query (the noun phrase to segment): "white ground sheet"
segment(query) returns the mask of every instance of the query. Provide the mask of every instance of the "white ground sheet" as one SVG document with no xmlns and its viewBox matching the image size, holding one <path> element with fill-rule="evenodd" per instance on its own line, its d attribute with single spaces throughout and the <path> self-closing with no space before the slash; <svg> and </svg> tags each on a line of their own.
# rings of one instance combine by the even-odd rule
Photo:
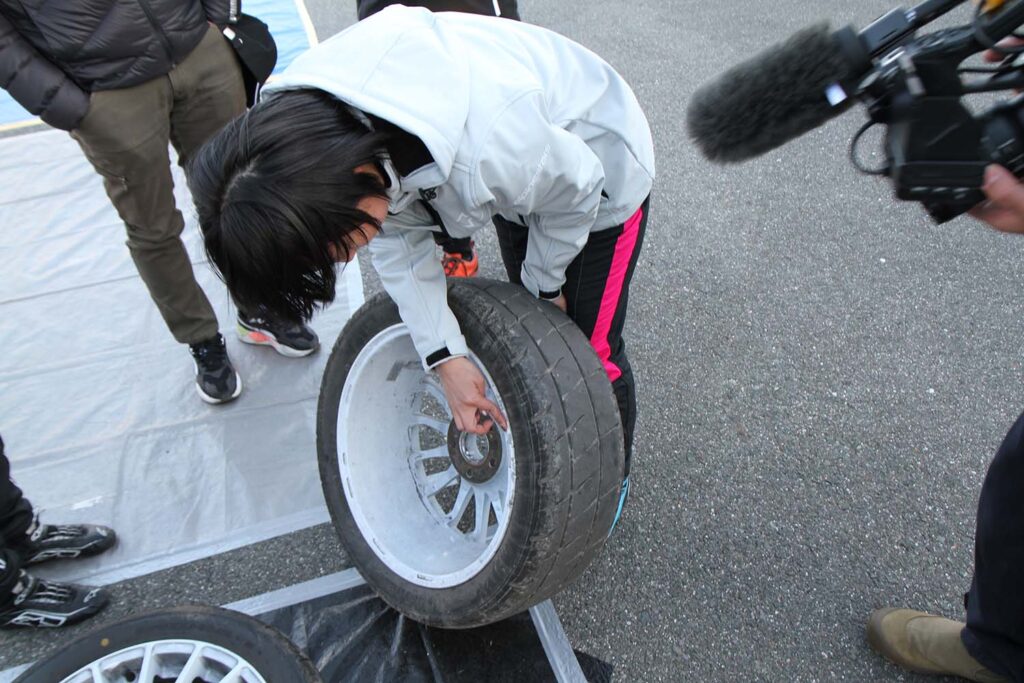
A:
<svg viewBox="0 0 1024 683">
<path fill-rule="evenodd" d="M 124 228 L 105 196 L 99 179 L 68 135 L 55 130 L 0 140 L 0 430 L 12 462 L 14 478 L 48 522 L 90 521 L 114 526 L 121 538 L 118 548 L 96 559 L 41 568 L 39 573 L 69 580 L 109 583 L 210 555 L 328 520 L 318 480 L 315 445 L 315 410 L 321 375 L 329 350 L 346 320 L 364 297 L 357 263 L 345 268 L 336 303 L 313 321 L 324 349 L 308 359 L 285 359 L 268 348 L 243 345 L 234 334 L 234 311 L 223 287 L 204 260 L 198 229 L 180 170 L 175 166 L 178 202 L 187 220 L 185 238 L 199 281 L 214 305 L 234 363 L 245 387 L 238 401 L 213 407 L 199 400 L 193 384 L 194 369 L 186 347 L 174 342 L 136 273 L 124 242 Z"/>
</svg>

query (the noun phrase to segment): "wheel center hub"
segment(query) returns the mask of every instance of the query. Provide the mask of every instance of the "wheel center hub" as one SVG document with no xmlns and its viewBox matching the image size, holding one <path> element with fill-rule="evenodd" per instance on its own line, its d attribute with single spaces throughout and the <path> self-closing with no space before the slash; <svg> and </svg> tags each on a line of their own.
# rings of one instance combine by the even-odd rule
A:
<svg viewBox="0 0 1024 683">
<path fill-rule="evenodd" d="M 495 425 L 485 435 L 480 435 L 459 431 L 453 420 L 449 425 L 447 439 L 449 457 L 459 475 L 471 483 L 480 484 L 488 481 L 497 473 L 502 461 L 502 443 Z"/>
</svg>

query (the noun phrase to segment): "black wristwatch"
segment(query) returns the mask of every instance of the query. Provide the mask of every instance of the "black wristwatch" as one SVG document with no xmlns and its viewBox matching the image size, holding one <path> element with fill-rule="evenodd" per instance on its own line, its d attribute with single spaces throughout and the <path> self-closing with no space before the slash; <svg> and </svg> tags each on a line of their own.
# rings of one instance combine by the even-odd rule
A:
<svg viewBox="0 0 1024 683">
<path fill-rule="evenodd" d="M 538 298 L 543 300 L 550 301 L 557 299 L 561 295 L 561 291 L 559 288 L 558 290 L 548 291 L 538 291 Z"/>
</svg>

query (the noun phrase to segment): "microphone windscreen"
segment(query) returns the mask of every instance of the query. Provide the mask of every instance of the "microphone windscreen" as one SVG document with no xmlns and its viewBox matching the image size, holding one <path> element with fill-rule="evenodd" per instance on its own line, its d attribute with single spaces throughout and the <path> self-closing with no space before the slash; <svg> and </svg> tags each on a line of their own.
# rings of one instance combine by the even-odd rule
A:
<svg viewBox="0 0 1024 683">
<path fill-rule="evenodd" d="M 763 154 L 823 124 L 849 107 L 850 98 L 834 107 L 825 95 L 829 87 L 850 77 L 851 66 L 826 22 L 799 31 L 785 41 L 732 68 L 697 90 L 690 101 L 687 114 L 688 132 L 706 158 L 719 162 L 738 162 Z"/>
</svg>

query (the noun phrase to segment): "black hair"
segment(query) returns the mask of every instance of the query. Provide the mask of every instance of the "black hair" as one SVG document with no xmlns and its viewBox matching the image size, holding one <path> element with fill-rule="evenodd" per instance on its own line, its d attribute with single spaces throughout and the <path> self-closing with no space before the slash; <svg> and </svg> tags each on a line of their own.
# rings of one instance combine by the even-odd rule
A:
<svg viewBox="0 0 1024 683">
<path fill-rule="evenodd" d="M 212 137 L 190 160 L 186 173 L 209 257 L 240 309 L 247 311 L 265 311 L 284 320 L 298 322 L 309 319 L 316 308 L 334 300 L 337 276 L 331 247 L 349 255 L 347 235 L 367 224 L 380 228 L 378 220 L 355 207 L 364 197 L 387 197 L 385 183 L 379 175 L 354 171 L 365 164 L 378 164 L 386 139 L 363 124 L 343 102 L 321 90 L 287 90 L 263 100 Z"/>
</svg>

